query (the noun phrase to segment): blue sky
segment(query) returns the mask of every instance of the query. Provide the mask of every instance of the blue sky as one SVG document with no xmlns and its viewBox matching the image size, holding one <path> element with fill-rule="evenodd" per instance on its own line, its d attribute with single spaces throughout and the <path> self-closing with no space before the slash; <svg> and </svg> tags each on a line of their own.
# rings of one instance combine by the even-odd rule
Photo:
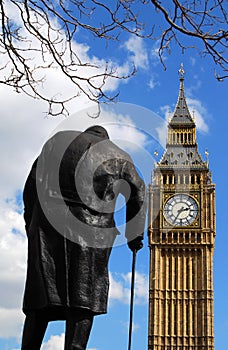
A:
<svg viewBox="0 0 228 350">
<path fill-rule="evenodd" d="M 79 33 L 77 46 L 89 60 L 95 55 L 99 61 L 107 57 L 115 63 L 120 70 L 128 72 L 133 61 L 138 71 L 136 75 L 125 82 L 108 80 L 107 91 L 120 91 L 119 104 L 110 107 L 108 120 L 112 138 L 119 139 L 141 170 L 148 184 L 154 161 L 153 152 L 157 149 L 161 158 L 166 133 L 165 122 L 170 109 L 171 115 L 177 101 L 179 86 L 178 69 L 183 61 L 185 72 L 185 93 L 190 111 L 194 111 L 197 125 L 199 150 L 203 157 L 206 147 L 209 151 L 209 162 L 213 180 L 216 184 L 217 230 L 214 264 L 215 310 L 215 350 L 227 350 L 228 314 L 228 276 L 226 272 L 228 265 L 227 251 L 228 237 L 226 226 L 228 192 L 226 184 L 228 170 L 226 145 L 228 128 L 227 107 L 228 81 L 218 83 L 214 77 L 214 65 L 209 57 L 200 57 L 196 51 L 192 49 L 183 54 L 174 46 L 170 56 L 165 55 L 166 72 L 157 57 L 156 42 L 143 40 L 124 35 L 120 44 L 111 43 L 106 52 L 101 44 Z M 0 151 L 1 155 L 0 209 L 0 285 L 0 348 L 6 350 L 19 350 L 23 317 L 21 308 L 26 268 L 26 242 L 20 197 L 24 182 L 30 167 L 45 141 L 55 128 L 67 127 L 69 121 L 61 117 L 53 119 L 45 117 L 46 106 L 43 102 L 31 99 L 21 94 L 17 94 L 6 87 L 0 86 L 1 123 Z M 96 317 L 88 346 L 89 350 L 122 350 L 127 348 L 128 332 L 131 254 L 123 240 L 120 245 L 114 248 L 110 260 L 110 298 L 108 315 Z M 132 350 L 147 349 L 148 294 L 149 253 L 145 234 L 144 248 L 137 254 L 137 266 L 134 323 Z M 64 324 L 60 322 L 50 324 L 44 340 L 43 350 L 61 350 L 63 342 Z M 74 126 L 81 130 L 86 125 L 77 112 L 88 106 L 88 102 L 82 98 L 68 104 Z M 63 89 L 67 89 L 67 85 L 60 74 L 55 71 L 55 76 L 45 87 L 48 91 L 55 87 L 55 79 L 59 82 Z M 123 123 L 127 124 L 127 128 L 123 128 Z"/>
</svg>

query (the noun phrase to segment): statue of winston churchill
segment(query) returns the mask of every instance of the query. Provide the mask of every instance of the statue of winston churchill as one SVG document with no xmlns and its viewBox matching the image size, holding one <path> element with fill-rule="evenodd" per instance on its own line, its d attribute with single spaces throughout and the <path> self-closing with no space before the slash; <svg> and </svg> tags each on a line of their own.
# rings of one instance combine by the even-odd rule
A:
<svg viewBox="0 0 228 350">
<path fill-rule="evenodd" d="M 107 313 L 107 304 L 109 283 L 108 274 L 108 262 L 114 241 L 119 231 L 115 226 L 114 217 L 116 198 L 121 193 L 126 197 L 126 227 L 125 234 L 129 248 L 133 251 L 142 248 L 142 244 L 146 210 L 145 187 L 144 182 L 138 174 L 129 155 L 110 141 L 107 131 L 102 126 L 93 126 L 83 132 L 71 131 L 61 131 L 50 138 L 44 146 L 39 156 L 35 161 L 25 184 L 23 195 L 24 203 L 24 216 L 28 241 L 28 256 L 27 275 L 24 295 L 23 310 L 26 316 L 23 333 L 21 350 L 39 350 L 49 321 L 60 320 L 66 320 L 65 350 L 85 350 L 92 326 L 94 316 Z"/>
</svg>

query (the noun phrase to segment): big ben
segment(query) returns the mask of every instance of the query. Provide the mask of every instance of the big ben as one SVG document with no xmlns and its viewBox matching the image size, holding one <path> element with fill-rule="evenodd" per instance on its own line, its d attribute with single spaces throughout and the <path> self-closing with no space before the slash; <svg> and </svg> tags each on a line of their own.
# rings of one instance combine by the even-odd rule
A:
<svg viewBox="0 0 228 350">
<path fill-rule="evenodd" d="M 188 109 L 185 97 L 184 86 L 184 71 L 182 66 L 179 71 L 180 83 L 179 95 L 175 110 L 168 124 L 168 128 L 166 148 L 160 161 L 155 163 L 153 179 L 149 187 L 149 227 L 148 231 L 150 254 L 149 320 L 148 350 L 214 350 L 213 267 L 213 262 L 215 231 L 215 186 L 212 182 L 211 174 L 207 160 L 203 160 L 198 150 L 195 121 Z"/>
</svg>

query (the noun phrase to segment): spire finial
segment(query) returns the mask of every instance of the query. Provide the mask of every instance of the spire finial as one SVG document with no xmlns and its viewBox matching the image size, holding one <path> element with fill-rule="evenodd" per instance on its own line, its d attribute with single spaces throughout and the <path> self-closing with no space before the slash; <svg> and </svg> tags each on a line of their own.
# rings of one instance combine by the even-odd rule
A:
<svg viewBox="0 0 228 350">
<path fill-rule="evenodd" d="M 179 72 L 179 76 L 182 81 L 184 79 L 185 71 L 183 65 L 183 63 L 181 63 L 180 68 L 178 72 Z"/>
<path fill-rule="evenodd" d="M 205 149 L 206 160 L 207 166 L 209 163 L 209 153 L 208 148 Z"/>
</svg>

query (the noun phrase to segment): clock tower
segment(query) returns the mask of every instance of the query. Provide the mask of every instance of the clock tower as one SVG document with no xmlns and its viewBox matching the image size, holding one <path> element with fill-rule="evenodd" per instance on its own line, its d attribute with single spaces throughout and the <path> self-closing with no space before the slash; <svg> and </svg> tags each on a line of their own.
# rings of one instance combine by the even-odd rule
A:
<svg viewBox="0 0 228 350">
<path fill-rule="evenodd" d="M 148 231 L 150 254 L 149 320 L 148 350 L 214 350 L 214 321 L 213 298 L 213 259 L 215 232 L 215 186 L 212 182 L 207 160 L 203 161 L 198 151 L 195 122 L 190 113 L 186 101 L 184 91 L 184 71 L 182 66 L 179 71 L 180 85 L 179 95 L 175 111 L 169 122 L 166 149 L 160 161 L 155 163 L 153 179 L 149 187 L 149 227 Z"/>
</svg>

